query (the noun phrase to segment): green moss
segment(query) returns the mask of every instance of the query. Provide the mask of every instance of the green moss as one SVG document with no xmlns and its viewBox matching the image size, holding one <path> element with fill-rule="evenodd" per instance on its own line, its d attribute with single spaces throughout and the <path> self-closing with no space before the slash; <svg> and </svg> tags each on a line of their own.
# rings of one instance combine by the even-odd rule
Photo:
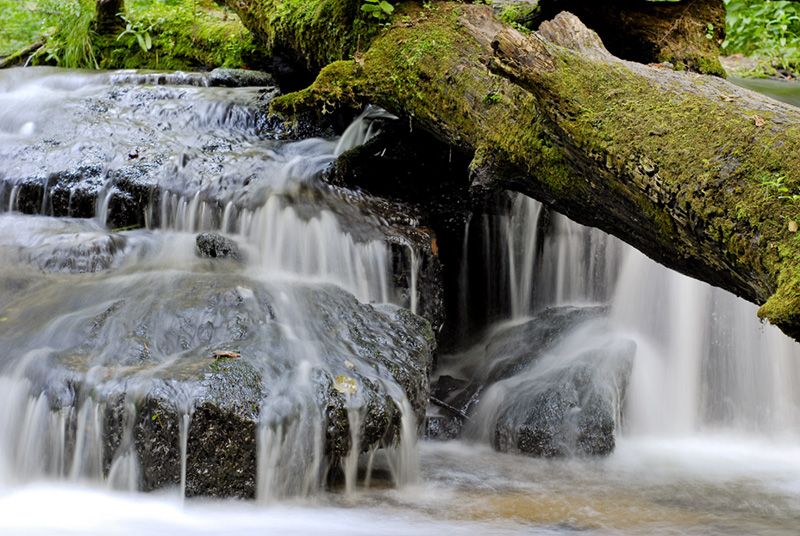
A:
<svg viewBox="0 0 800 536">
<path fill-rule="evenodd" d="M 273 104 L 273 110 L 288 116 L 318 109 L 330 109 L 338 105 L 353 106 L 371 102 L 413 118 L 453 144 L 469 150 L 480 145 L 491 147 L 496 159 L 504 161 L 524 174 L 534 173 L 549 183 L 553 190 L 561 192 L 571 190 L 577 186 L 565 164 L 561 150 L 553 146 L 543 127 L 541 115 L 537 109 L 533 96 L 505 78 L 485 72 L 485 77 L 474 77 L 474 69 L 484 69 L 489 60 L 481 45 L 460 31 L 461 6 L 454 4 L 434 4 L 429 10 L 412 3 L 399 4 L 395 24 L 386 32 L 376 36 L 368 50 L 355 61 L 336 62 L 323 69 L 312 86 L 305 90 L 279 98 Z M 487 105 L 487 95 L 491 95 L 491 105 Z"/>
<path fill-rule="evenodd" d="M 254 0 L 246 2 L 227 0 L 228 4 L 236 9 L 246 26 L 256 31 L 270 50 L 274 53 L 290 55 L 292 59 L 301 59 L 311 70 L 317 70 L 334 61 L 353 58 L 359 51 L 367 48 L 371 40 L 380 30 L 380 26 L 366 17 L 360 9 L 361 0 Z"/>
<path fill-rule="evenodd" d="M 798 127 L 772 128 L 772 121 L 786 121 L 765 112 L 732 106 L 700 91 L 692 94 L 666 81 L 660 83 L 643 78 L 620 65 L 611 69 L 596 69 L 589 60 L 561 51 L 563 59 L 555 73 L 543 75 L 542 83 L 552 95 L 570 95 L 570 100 L 558 103 L 559 127 L 588 154 L 604 155 L 609 173 L 633 177 L 635 182 L 624 194 L 639 199 L 638 204 L 658 231 L 659 240 L 675 249 L 685 233 L 703 233 L 721 245 L 725 254 L 715 262 L 738 264 L 744 274 L 754 269 L 763 270 L 763 280 L 754 279 L 753 285 L 764 299 L 778 289 L 762 308 L 762 316 L 779 325 L 800 321 L 798 271 L 794 266 L 800 266 L 800 244 L 787 229 L 787 222 L 799 212 L 800 176 L 786 171 L 800 169 L 800 131 Z M 677 228 L 666 207 L 678 203 L 688 218 L 681 228 Z M 700 255 L 687 240 L 685 245 L 677 246 L 679 254 L 688 257 Z M 658 160 L 643 166 L 639 154 L 649 155 Z"/>
<path fill-rule="evenodd" d="M 92 31 L 91 23 L 94 17 L 94 0 L 70 0 L 59 5 L 61 15 L 54 20 L 55 28 L 50 30 L 46 45 L 34 58 L 34 64 L 53 64 L 65 67 L 114 69 L 119 68 L 172 70 L 223 67 L 245 67 L 260 58 L 258 48 L 251 34 L 232 11 L 220 7 L 211 0 L 128 0 L 124 16 L 127 30 L 118 35 L 99 35 Z M 42 4 L 47 0 L 38 0 Z"/>
<path fill-rule="evenodd" d="M 364 73 L 356 61 L 344 61 L 333 62 L 323 69 L 312 85 L 302 90 L 280 96 L 271 102 L 271 111 L 288 118 L 309 114 L 323 116 L 334 110 L 346 107 L 360 107 L 367 103 L 362 90 Z"/>
<path fill-rule="evenodd" d="M 168 4 L 152 0 L 140 0 L 129 5 L 126 15 L 131 31 L 121 36 L 97 37 L 98 57 L 102 68 L 143 68 L 172 70 L 223 67 L 246 67 L 257 58 L 257 46 L 252 36 L 235 14 L 219 7 L 209 0 L 190 1 L 182 0 Z M 152 46 L 148 51 L 140 45 L 137 35 L 141 35 L 150 34 Z"/>
<path fill-rule="evenodd" d="M 668 53 L 664 53 L 659 56 L 658 61 L 672 63 L 677 71 L 685 71 L 687 70 L 704 74 L 725 77 L 726 72 L 721 63 L 716 52 L 707 54 L 688 54 L 684 52 L 679 56 Z"/>
<path fill-rule="evenodd" d="M 765 319 L 778 326 L 796 339 L 800 339 L 800 268 L 797 264 L 794 264 L 783 270 L 779 278 L 777 290 L 758 311 L 759 317 Z M 797 249 L 788 256 L 796 263 L 796 259 L 800 258 Z"/>
</svg>

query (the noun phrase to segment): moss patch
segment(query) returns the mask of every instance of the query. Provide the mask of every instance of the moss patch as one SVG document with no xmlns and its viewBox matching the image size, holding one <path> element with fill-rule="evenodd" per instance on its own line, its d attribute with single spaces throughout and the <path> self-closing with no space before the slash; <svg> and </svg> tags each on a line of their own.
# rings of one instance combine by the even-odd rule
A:
<svg viewBox="0 0 800 536">
<path fill-rule="evenodd" d="M 237 68 L 249 66 L 257 57 L 257 47 L 250 33 L 233 12 L 220 7 L 210 0 L 161 2 L 153 0 L 138 0 L 129 4 L 126 14 L 129 30 L 121 36 L 106 36 L 96 38 L 100 68 L 143 68 L 168 70 L 225 67 Z M 151 47 L 147 50 L 141 46 L 140 38 L 149 35 Z"/>
<path fill-rule="evenodd" d="M 49 12 L 47 6 L 53 3 L 55 15 L 44 17 L 41 32 L 47 36 L 46 44 L 33 58 L 33 64 L 45 64 L 71 68 L 123 68 L 177 70 L 199 69 L 219 67 L 246 67 L 260 61 L 260 51 L 251 34 L 242 24 L 234 12 L 219 6 L 211 0 L 128 0 L 120 32 L 107 35 L 98 35 L 93 26 L 95 0 L 70 0 L 55 3 L 51 0 L 32 0 L 26 4 L 37 12 Z"/>
<path fill-rule="evenodd" d="M 292 59 L 300 62 L 313 71 L 337 60 L 353 58 L 360 50 L 365 50 L 381 28 L 377 23 L 368 19 L 360 9 L 361 0 L 225 0 L 226 4 L 237 12 L 247 27 L 257 33 L 265 45 L 272 53 L 288 55 Z"/>
</svg>

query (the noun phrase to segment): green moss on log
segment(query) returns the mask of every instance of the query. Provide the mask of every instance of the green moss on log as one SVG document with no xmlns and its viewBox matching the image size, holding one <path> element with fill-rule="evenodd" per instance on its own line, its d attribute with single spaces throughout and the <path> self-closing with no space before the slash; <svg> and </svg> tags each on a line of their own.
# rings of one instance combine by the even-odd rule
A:
<svg viewBox="0 0 800 536">
<path fill-rule="evenodd" d="M 367 48 L 371 40 L 381 28 L 362 17 L 361 0 L 225 0 L 226 4 L 237 12 L 246 26 L 258 34 L 271 52 L 284 55 L 301 61 L 313 71 L 335 61 L 354 57 L 358 51 Z"/>
<path fill-rule="evenodd" d="M 353 107 L 370 101 L 409 117 L 444 140 L 476 155 L 472 166 L 478 180 L 482 170 L 495 187 L 512 188 L 549 203 L 572 218 L 620 236 L 660 262 L 763 305 L 760 315 L 800 339 L 800 241 L 788 222 L 800 220 L 800 112 L 745 92 L 719 79 L 624 62 L 614 58 L 568 17 L 557 19 L 548 39 L 520 34 L 494 19 L 488 7 L 438 2 L 430 9 L 403 3 L 393 26 L 379 35 L 358 59 L 334 63 L 323 71 L 310 89 L 276 100 L 275 111 L 295 113 L 311 109 L 325 110 L 342 102 Z M 781 175 L 784 196 L 770 188 L 768 178 Z"/>
<path fill-rule="evenodd" d="M 259 59 L 258 47 L 250 31 L 246 29 L 234 13 L 219 7 L 209 0 L 200 0 L 194 3 L 186 2 L 175 5 L 149 4 L 142 6 L 131 5 L 125 15 L 134 30 L 120 35 L 101 35 L 94 38 L 99 67 L 110 69 L 124 68 L 178 70 L 221 67 L 236 68 L 248 66 Z M 136 34 L 142 36 L 149 34 L 152 45 L 149 50 L 142 49 Z"/>
</svg>

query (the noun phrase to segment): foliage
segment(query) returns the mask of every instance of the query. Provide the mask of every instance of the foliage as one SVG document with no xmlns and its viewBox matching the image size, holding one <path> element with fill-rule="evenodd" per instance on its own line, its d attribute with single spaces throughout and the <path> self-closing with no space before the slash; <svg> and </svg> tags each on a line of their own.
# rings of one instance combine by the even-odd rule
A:
<svg viewBox="0 0 800 536">
<path fill-rule="evenodd" d="M 69 67 L 96 67 L 90 24 L 94 16 L 94 1 L 88 0 L 0 0 L 0 10 L 3 14 L 3 23 L 0 27 L 0 56 L 7 56 L 29 44 L 42 36 L 48 36 L 48 44 L 42 52 L 48 62 Z"/>
<path fill-rule="evenodd" d="M 47 2 L 52 4 L 51 10 L 60 9 L 58 24 L 53 32 L 48 38 L 44 50 L 47 62 L 54 62 L 60 66 L 71 68 L 99 68 L 94 48 L 91 26 L 95 16 L 95 2 L 91 0 L 75 0 L 64 2 Z"/>
<path fill-rule="evenodd" d="M 256 54 L 256 45 L 251 35 L 232 12 L 220 7 L 210 0 L 126 0 L 125 28 L 119 36 L 101 41 L 100 65 L 104 68 L 188 69 L 222 67 L 245 67 Z"/>
<path fill-rule="evenodd" d="M 256 58 L 257 47 L 252 37 L 235 14 L 210 0 L 126 0 L 126 12 L 122 14 L 124 29 L 119 35 L 107 36 L 96 35 L 92 30 L 95 11 L 95 0 L 0 0 L 4 23 L 0 27 L 0 56 L 8 55 L 33 42 L 41 36 L 47 36 L 47 44 L 34 59 L 34 63 L 42 63 L 74 68 L 124 68 L 189 69 L 221 67 L 243 67 Z"/>
<path fill-rule="evenodd" d="M 727 11 L 727 37 L 722 47 L 724 52 L 730 54 L 739 53 L 763 60 L 761 67 L 762 74 L 773 74 L 776 70 L 785 74 L 797 73 L 800 69 L 800 3 L 783 0 L 725 0 Z"/>
<path fill-rule="evenodd" d="M 122 15 L 123 20 L 126 22 L 126 29 L 117 37 L 117 41 L 128 35 L 134 36 L 142 51 L 147 52 L 151 50 L 152 46 L 152 38 L 150 32 L 153 28 L 152 24 L 145 28 L 142 28 L 140 24 L 135 21 L 132 21 Z"/>
<path fill-rule="evenodd" d="M 786 175 L 779 173 L 772 174 L 765 174 L 761 176 L 759 180 L 766 192 L 776 195 L 779 200 L 800 201 L 800 193 L 795 193 L 786 182 Z"/>
<path fill-rule="evenodd" d="M 30 44 L 51 27 L 56 17 L 56 13 L 48 13 L 40 6 L 41 2 L 30 0 L 0 0 L 0 13 L 2 13 L 2 24 L 0 24 L 0 57 L 7 56 Z"/>
<path fill-rule="evenodd" d="M 361 11 L 378 20 L 383 21 L 389 18 L 395 10 L 394 6 L 385 0 L 363 0 L 363 4 L 361 6 Z"/>
</svg>

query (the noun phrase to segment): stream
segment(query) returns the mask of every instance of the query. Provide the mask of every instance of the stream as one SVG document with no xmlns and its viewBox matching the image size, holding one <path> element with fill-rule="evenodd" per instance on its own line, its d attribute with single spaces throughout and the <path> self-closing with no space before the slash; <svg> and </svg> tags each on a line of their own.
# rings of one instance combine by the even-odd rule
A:
<svg viewBox="0 0 800 536">
<path fill-rule="evenodd" d="M 173 73 L 94 73 L 31 68 L 0 71 L 0 421 L 0 535 L 281 534 L 654 534 L 796 535 L 800 526 L 800 345 L 757 319 L 755 305 L 664 268 L 614 237 L 577 224 L 520 194 L 501 192 L 493 206 L 475 210 L 464 226 L 458 282 L 457 342 L 436 359 L 429 386 L 440 404 L 428 404 L 428 372 L 434 361 L 434 297 L 428 292 L 431 238 L 408 207 L 326 183 L 320 176 L 337 156 L 370 140 L 393 115 L 370 107 L 338 137 L 289 131 L 266 114 L 276 87 L 217 87 L 212 75 Z M 433 437 L 431 423 L 457 430 L 451 440 L 419 439 L 418 429 Z M 782 84 L 779 98 L 800 100 L 800 87 Z"/>
</svg>

